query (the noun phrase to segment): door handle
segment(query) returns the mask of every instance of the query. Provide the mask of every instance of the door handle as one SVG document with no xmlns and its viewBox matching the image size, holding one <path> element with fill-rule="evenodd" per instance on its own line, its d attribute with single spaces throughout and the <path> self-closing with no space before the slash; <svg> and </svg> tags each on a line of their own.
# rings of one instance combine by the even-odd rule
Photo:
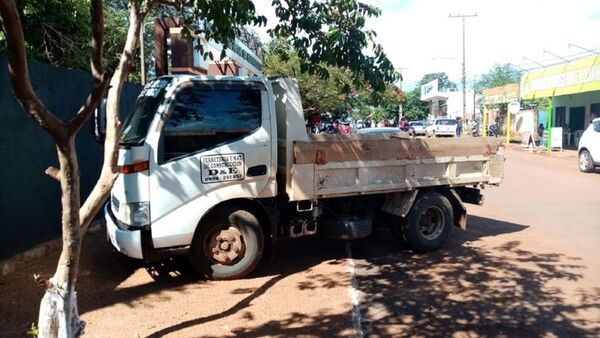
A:
<svg viewBox="0 0 600 338">
<path fill-rule="evenodd" d="M 267 166 L 265 165 L 258 165 L 256 166 L 255 166 L 248 168 L 246 176 L 251 177 L 255 176 L 259 176 L 266 175 L 267 173 Z"/>
</svg>

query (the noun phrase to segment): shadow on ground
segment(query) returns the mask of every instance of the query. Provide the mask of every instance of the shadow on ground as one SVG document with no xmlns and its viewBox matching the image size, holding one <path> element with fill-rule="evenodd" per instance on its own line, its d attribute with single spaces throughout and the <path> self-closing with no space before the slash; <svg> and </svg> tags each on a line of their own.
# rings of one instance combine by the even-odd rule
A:
<svg viewBox="0 0 600 338">
<path fill-rule="evenodd" d="M 455 332 L 484 336 L 598 336 L 600 332 L 582 329 L 587 325 L 598 325 L 578 316 L 578 311 L 600 307 L 600 289 L 580 290 L 576 306 L 569 302 L 561 289 L 550 285 L 551 281 L 576 281 L 580 279 L 583 266 L 578 265 L 578 259 L 555 253 L 540 254 L 522 250 L 520 242 L 510 242 L 495 248 L 476 248 L 470 243 L 480 238 L 521 231 L 527 226 L 471 216 L 468 231 L 456 229 L 443 249 L 434 253 L 418 254 L 399 248 L 387 229 L 382 229 L 369 238 L 351 243 L 352 254 L 356 263 L 356 288 L 362 293 L 361 306 L 355 310 L 363 315 L 359 325 L 367 336 L 450 336 Z M 80 313 L 86 312 L 118 303 L 132 304 L 144 296 L 166 290 L 179 290 L 189 283 L 203 283 L 184 260 L 175 260 L 153 267 L 154 280 L 141 285 L 117 287 L 143 266 L 137 261 L 128 259 L 115 252 L 103 240 L 100 232 L 86 238 L 78 287 L 80 291 Z M 273 285 L 288 276 L 309 269 L 323 262 L 330 264 L 347 264 L 346 243 L 309 238 L 282 241 L 272 260 L 259 269 L 257 276 L 269 277 L 260 287 L 249 290 L 241 289 L 231 292 L 249 294 L 232 307 L 212 314 L 157 329 L 150 337 L 158 337 L 198 325 L 200 333 L 202 324 L 241 313 L 256 299 L 266 294 Z M 20 336 L 37 317 L 37 309 L 42 293 L 34 284 L 30 276 L 34 272 L 49 275 L 53 270 L 58 257 L 48 257 L 24 270 L 0 281 L 0 336 Z M 325 336 L 353 335 L 344 324 L 352 320 L 351 314 L 333 315 L 326 313 L 302 313 L 302 309 L 291 309 L 287 318 L 251 328 L 235 328 L 231 331 L 238 336 L 271 336 L 282 337 L 302 335 Z M 346 284 L 348 276 L 313 274 L 296 285 L 298 289 L 334 288 Z M 26 287 L 11 288 L 14 283 L 25 283 Z"/>
<path fill-rule="evenodd" d="M 600 308 L 600 288 L 578 291 L 575 299 L 568 300 L 561 288 L 552 286 L 552 282 L 579 281 L 583 267 L 578 264 L 579 259 L 555 253 L 540 254 L 521 249 L 521 243 L 514 241 L 494 248 L 484 249 L 472 247 L 470 242 L 482 237 L 492 236 L 524 230 L 527 226 L 471 216 L 468 231 L 454 231 L 448 244 L 438 252 L 420 254 L 398 249 L 388 231 L 379 231 L 374 237 L 352 243 L 352 250 L 356 266 L 356 288 L 362 293 L 360 305 L 354 310 L 361 314 L 360 327 L 366 336 L 421 337 L 448 337 L 457 334 L 470 337 L 487 336 L 532 337 L 596 337 L 600 335 L 598 328 L 600 319 L 583 319 L 580 312 Z M 299 335 L 334 336 L 343 334 L 332 329 L 329 324 L 340 320 L 339 316 L 317 314 L 307 315 L 299 312 L 291 314 L 285 321 L 273 321 L 261 327 L 236 331 L 239 336 L 295 336 Z M 330 280 L 314 282 L 316 287 L 326 287 Z"/>
</svg>

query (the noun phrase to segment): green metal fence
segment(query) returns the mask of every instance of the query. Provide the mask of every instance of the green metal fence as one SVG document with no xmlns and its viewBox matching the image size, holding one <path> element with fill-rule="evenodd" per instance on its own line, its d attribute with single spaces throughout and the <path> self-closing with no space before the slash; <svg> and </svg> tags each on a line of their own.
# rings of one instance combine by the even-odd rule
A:
<svg viewBox="0 0 600 338">
<path fill-rule="evenodd" d="M 8 78 L 7 59 L 0 55 L 0 167 L 0 260 L 4 259 L 60 235 L 60 188 L 58 182 L 43 173 L 48 166 L 58 166 L 54 144 L 51 138 L 25 114 L 15 97 Z M 53 113 L 64 119 L 70 118 L 87 97 L 93 84 L 91 75 L 81 71 L 60 68 L 36 62 L 30 62 L 29 70 L 33 86 L 39 97 Z M 88 195 L 99 175 L 102 161 L 103 146 L 95 141 L 92 135 L 92 124 L 90 120 L 77 137 L 76 144 L 80 167 L 82 199 Z M 136 84 L 128 84 L 124 87 L 121 105 L 121 113 L 125 114 L 131 110 L 137 96 L 141 90 L 141 86 Z"/>
</svg>

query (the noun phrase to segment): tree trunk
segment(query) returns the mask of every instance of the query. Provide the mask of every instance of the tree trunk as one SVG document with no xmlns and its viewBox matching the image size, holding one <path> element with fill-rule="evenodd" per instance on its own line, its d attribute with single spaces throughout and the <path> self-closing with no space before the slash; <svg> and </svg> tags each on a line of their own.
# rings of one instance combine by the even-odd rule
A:
<svg viewBox="0 0 600 338">
<path fill-rule="evenodd" d="M 153 1 L 145 1 L 142 6 L 135 0 L 129 0 L 129 26 L 127 39 L 119 65 L 110 83 L 111 87 L 108 97 L 107 132 L 104 161 L 100 178 L 85 204 L 81 207 L 79 170 L 75 147 L 75 136 L 93 112 L 107 88 L 110 78 L 103 73 L 101 62 L 102 58 L 103 31 L 102 0 L 91 0 L 93 35 L 92 73 L 96 81 L 94 89 L 80 110 L 70 122 L 66 123 L 52 114 L 37 97 L 30 82 L 25 49 L 25 43 L 19 16 L 14 0 L 0 0 L 0 28 L 5 32 L 9 63 L 9 73 L 14 92 L 26 112 L 45 130 L 53 137 L 57 147 L 60 169 L 48 168 L 45 173 L 61 182 L 61 190 L 63 247 L 56 271 L 53 277 L 43 283 L 46 291 L 41 303 L 38 321 L 39 337 L 76 337 L 82 334 L 85 324 L 79 317 L 75 287 L 77 279 L 82 237 L 87 227 L 106 199 L 117 175 L 118 133 L 119 126 L 118 109 L 122 86 L 128 76 L 138 42 L 140 26 Z"/>
<path fill-rule="evenodd" d="M 69 135 L 65 141 L 57 139 L 57 150 L 60 166 L 59 174 L 62 196 L 61 202 L 62 206 L 62 228 L 63 246 L 56 272 L 47 285 L 47 290 L 41 302 L 38 323 L 40 337 L 76 337 L 83 333 L 84 323 L 80 320 L 77 305 L 75 286 L 77 278 L 81 244 L 79 209 L 80 205 L 80 182 L 78 164 L 75 148 L 74 135 Z"/>
</svg>

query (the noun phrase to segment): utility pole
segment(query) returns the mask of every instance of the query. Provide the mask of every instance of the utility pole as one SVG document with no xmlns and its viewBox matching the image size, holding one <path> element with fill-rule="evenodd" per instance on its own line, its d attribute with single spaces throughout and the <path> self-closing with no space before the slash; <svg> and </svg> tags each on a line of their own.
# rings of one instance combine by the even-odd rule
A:
<svg viewBox="0 0 600 338">
<path fill-rule="evenodd" d="M 466 18 L 473 17 L 477 17 L 477 13 L 473 14 L 460 14 L 454 15 L 450 14 L 449 17 L 452 18 L 462 18 L 462 61 L 463 59 L 462 66 L 462 76 L 463 98 L 463 112 L 462 117 L 464 122 L 466 118 L 466 77 L 465 44 L 465 24 Z"/>
</svg>

